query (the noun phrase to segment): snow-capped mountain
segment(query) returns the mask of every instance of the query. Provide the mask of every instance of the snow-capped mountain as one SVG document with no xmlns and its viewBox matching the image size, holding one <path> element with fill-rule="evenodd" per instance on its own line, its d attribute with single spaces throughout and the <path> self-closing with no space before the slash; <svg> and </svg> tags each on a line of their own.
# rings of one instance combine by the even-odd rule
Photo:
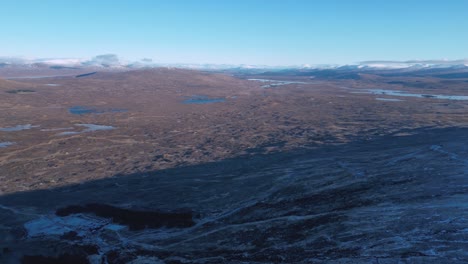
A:
<svg viewBox="0 0 468 264">
<path fill-rule="evenodd" d="M 201 70 L 225 70 L 229 69 L 250 70 L 266 69 L 271 70 L 299 69 L 304 70 L 359 70 L 400 70 L 405 69 L 410 70 L 433 69 L 463 69 L 468 68 L 468 59 L 458 60 L 421 60 L 399 61 L 365 61 L 352 64 L 313 64 L 291 65 L 278 66 L 264 65 L 238 64 L 214 64 L 210 63 L 206 64 L 182 63 L 165 63 L 157 62 L 147 58 L 134 61 L 121 59 L 116 54 L 102 54 L 89 59 L 77 58 L 34 58 L 12 57 L 0 57 L 0 67 L 19 67 L 38 68 L 51 67 L 58 68 L 62 67 L 73 68 L 87 68 L 92 67 L 96 68 L 117 69 L 132 69 L 162 67 L 170 67 Z"/>
<path fill-rule="evenodd" d="M 468 67 L 468 58 L 463 60 L 423 60 L 401 61 L 368 61 L 360 62 L 359 65 L 362 68 L 387 69 L 403 69 L 407 68 L 418 69 L 443 68 L 452 68 L 456 69 Z"/>
</svg>

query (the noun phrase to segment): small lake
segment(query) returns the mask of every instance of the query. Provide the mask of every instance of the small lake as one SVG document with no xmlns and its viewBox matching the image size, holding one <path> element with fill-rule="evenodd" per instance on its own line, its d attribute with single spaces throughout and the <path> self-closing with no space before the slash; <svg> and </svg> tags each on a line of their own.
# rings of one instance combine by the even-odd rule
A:
<svg viewBox="0 0 468 264">
<path fill-rule="evenodd" d="M 0 128 L 0 131 L 5 132 L 13 132 L 25 130 L 28 130 L 32 128 L 38 127 L 40 126 L 34 126 L 30 124 L 25 124 L 27 125 L 19 125 L 12 127 L 10 127 Z"/>
<path fill-rule="evenodd" d="M 86 73 L 74 76 L 77 78 L 79 78 L 93 75 L 97 73 L 98 72 L 89 72 L 91 73 Z"/>
<path fill-rule="evenodd" d="M 247 79 L 251 81 L 256 81 L 264 83 L 268 83 L 260 87 L 263 88 L 272 88 L 272 87 L 285 85 L 292 84 L 306 84 L 306 82 L 296 81 L 284 81 L 280 80 L 262 79 Z"/>
<path fill-rule="evenodd" d="M 68 127 L 66 128 L 53 128 L 45 129 L 41 129 L 41 131 L 46 132 L 56 131 L 67 130 L 71 130 L 74 128 L 72 127 Z"/>
<path fill-rule="evenodd" d="M 427 98 L 440 99 L 449 100 L 468 100 L 468 96 L 456 95 L 447 95 L 427 94 L 409 93 L 402 91 L 395 90 L 375 89 L 368 89 L 368 90 L 353 92 L 354 93 L 361 93 L 379 95 L 397 96 L 402 97 L 406 97 Z"/>
<path fill-rule="evenodd" d="M 91 124 L 76 124 L 75 126 L 81 127 L 85 127 L 85 129 L 80 131 L 67 131 L 56 134 L 60 136 L 69 135 L 74 135 L 91 132 L 97 131 L 101 131 L 112 130 L 116 128 L 112 126 L 103 125 Z"/>
<path fill-rule="evenodd" d="M 183 101 L 182 103 L 185 104 L 202 104 L 217 103 L 224 102 L 227 100 L 224 98 L 211 98 L 207 96 L 199 95 L 195 95 L 190 98 Z"/>
<path fill-rule="evenodd" d="M 115 113 L 122 112 L 126 112 L 129 110 L 123 109 L 100 109 L 82 106 L 73 106 L 68 109 L 69 113 L 77 115 L 92 114 L 99 114 L 111 112 Z"/>
<path fill-rule="evenodd" d="M 375 100 L 382 101 L 394 102 L 398 102 L 403 101 L 403 100 L 391 98 L 375 98 Z"/>
<path fill-rule="evenodd" d="M 97 131 L 108 130 L 112 130 L 116 128 L 112 126 L 101 125 L 91 124 L 76 124 L 76 126 L 85 127 L 86 127 L 86 129 L 80 132 L 83 132 L 81 133 L 88 132 Z"/>
<path fill-rule="evenodd" d="M 35 91 L 33 90 L 25 89 L 22 89 L 18 90 L 10 90 L 6 91 L 7 93 L 14 94 L 26 94 L 35 93 Z"/>
</svg>

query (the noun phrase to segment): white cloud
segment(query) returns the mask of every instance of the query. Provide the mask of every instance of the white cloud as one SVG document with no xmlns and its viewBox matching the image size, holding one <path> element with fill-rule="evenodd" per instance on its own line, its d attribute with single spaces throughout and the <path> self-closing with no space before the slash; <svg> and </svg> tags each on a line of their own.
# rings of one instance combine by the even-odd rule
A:
<svg viewBox="0 0 468 264">
<path fill-rule="evenodd" d="M 110 67 L 121 66 L 120 60 L 116 54 L 105 54 L 101 55 L 98 55 L 93 58 L 90 60 L 83 63 L 85 65 L 101 66 L 106 67 Z"/>
<path fill-rule="evenodd" d="M 241 64 L 199 64 L 177 63 L 159 63 L 150 58 L 144 58 L 133 61 L 127 61 L 120 58 L 115 54 L 101 54 L 90 59 L 76 58 L 32 58 L 0 56 L 0 67 L 21 66 L 36 66 L 40 64 L 45 67 L 50 66 L 79 67 L 98 67 L 128 69 L 148 68 L 157 67 L 168 67 L 209 70 L 216 70 L 237 68 L 252 69 L 292 69 L 296 68 L 309 69 L 318 69 L 351 68 L 356 69 L 375 68 L 388 69 L 411 68 L 417 69 L 428 68 L 468 67 L 468 59 L 452 60 L 440 59 L 442 60 L 419 60 L 397 61 L 387 60 L 363 61 L 353 65 L 319 64 L 308 64 L 288 66 L 245 65 Z"/>
<path fill-rule="evenodd" d="M 28 61 L 26 59 L 18 57 L 0 57 L 0 63 L 9 64 L 24 64 Z"/>
</svg>

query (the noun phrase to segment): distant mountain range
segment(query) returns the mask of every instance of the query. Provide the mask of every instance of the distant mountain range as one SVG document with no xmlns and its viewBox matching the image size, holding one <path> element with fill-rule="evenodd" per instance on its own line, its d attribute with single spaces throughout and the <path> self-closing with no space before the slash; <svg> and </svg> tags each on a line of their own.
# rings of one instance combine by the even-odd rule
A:
<svg viewBox="0 0 468 264">
<path fill-rule="evenodd" d="M 164 67 L 184 68 L 189 69 L 216 71 L 246 72 L 253 73 L 266 72 L 264 71 L 273 72 L 297 71 L 305 73 L 319 71 L 348 72 L 370 72 L 377 71 L 400 72 L 426 71 L 431 69 L 444 70 L 468 70 L 468 59 L 460 60 L 422 60 L 400 61 L 364 61 L 359 63 L 343 65 L 333 64 L 322 64 L 312 65 L 308 64 L 300 65 L 278 66 L 259 65 L 211 64 L 171 63 L 161 63 L 155 62 L 151 59 L 143 59 L 136 61 L 127 61 L 120 59 L 116 54 L 105 54 L 96 56 L 90 59 L 71 59 L 67 58 L 63 59 L 52 58 L 32 59 L 13 57 L 0 57 L 0 68 L 19 68 L 40 69 L 51 69 L 58 70 L 65 69 L 72 70 L 95 68 L 103 70 L 119 70 Z"/>
</svg>

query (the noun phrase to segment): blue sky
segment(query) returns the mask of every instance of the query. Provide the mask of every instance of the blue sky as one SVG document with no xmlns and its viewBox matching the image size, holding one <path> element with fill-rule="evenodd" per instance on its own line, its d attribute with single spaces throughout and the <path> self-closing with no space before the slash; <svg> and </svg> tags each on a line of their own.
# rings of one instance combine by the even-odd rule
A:
<svg viewBox="0 0 468 264">
<path fill-rule="evenodd" d="M 136 0 L 131 1 L 107 0 L 2 0 L 0 7 L 0 56 L 15 56 L 59 58 L 87 58 L 100 54 L 113 53 L 130 60 L 152 58 L 155 62 L 174 63 L 209 63 L 286 65 L 336 63 L 341 64 L 369 60 L 457 59 L 468 58 L 468 0 L 437 1 L 425 0 L 344 0 L 340 1 L 328 0 L 281 0 L 219 0 L 215 1 L 193 0 L 178 1 Z"/>
</svg>

